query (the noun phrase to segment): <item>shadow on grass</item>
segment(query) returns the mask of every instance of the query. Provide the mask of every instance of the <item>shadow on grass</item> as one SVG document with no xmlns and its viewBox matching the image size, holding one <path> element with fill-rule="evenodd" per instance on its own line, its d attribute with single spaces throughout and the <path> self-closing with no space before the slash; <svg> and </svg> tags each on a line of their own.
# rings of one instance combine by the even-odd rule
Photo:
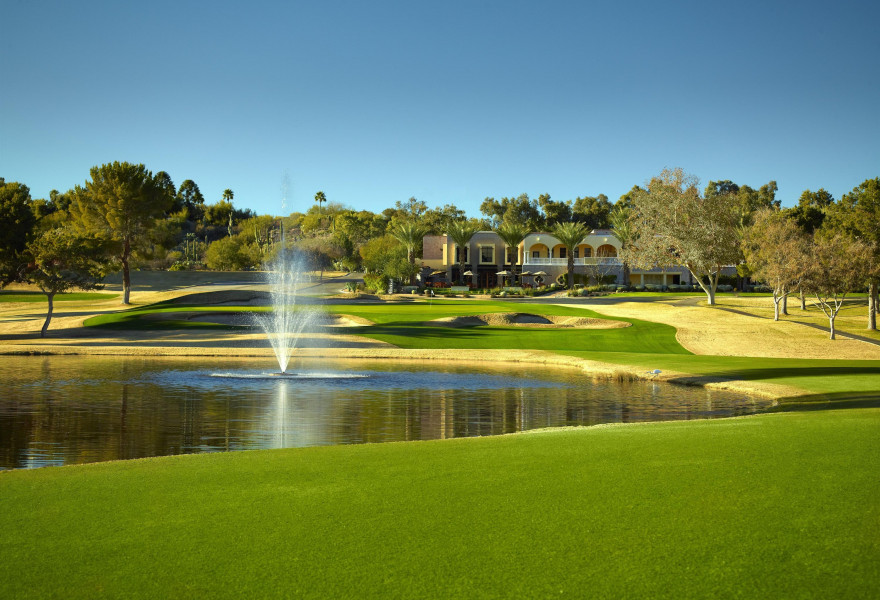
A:
<svg viewBox="0 0 880 600">
<path fill-rule="evenodd" d="M 798 367 L 786 366 L 775 368 L 765 368 L 726 370 L 710 373 L 715 376 L 734 379 L 757 380 L 802 377 L 806 378 L 813 377 L 826 377 L 848 375 L 880 375 L 880 367 L 870 366 L 818 366 Z"/>
<path fill-rule="evenodd" d="M 872 393 L 837 392 L 839 393 L 818 394 L 814 395 L 783 398 L 779 399 L 779 404 L 763 412 L 788 412 L 860 408 L 880 408 L 880 392 Z"/>
</svg>

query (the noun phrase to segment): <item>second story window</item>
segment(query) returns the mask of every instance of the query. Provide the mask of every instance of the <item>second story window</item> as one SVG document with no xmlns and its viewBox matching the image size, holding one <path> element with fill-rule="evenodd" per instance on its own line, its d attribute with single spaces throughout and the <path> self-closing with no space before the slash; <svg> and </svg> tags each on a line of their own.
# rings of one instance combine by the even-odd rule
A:
<svg viewBox="0 0 880 600">
<path fill-rule="evenodd" d="M 480 246 L 480 264 L 495 264 L 495 250 L 494 246 Z"/>
</svg>

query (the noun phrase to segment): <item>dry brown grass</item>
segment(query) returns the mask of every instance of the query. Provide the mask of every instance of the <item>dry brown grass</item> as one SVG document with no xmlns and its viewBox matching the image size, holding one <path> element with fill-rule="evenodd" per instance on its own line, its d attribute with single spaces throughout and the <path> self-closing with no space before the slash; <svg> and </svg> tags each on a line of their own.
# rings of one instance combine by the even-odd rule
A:
<svg viewBox="0 0 880 600">
<path fill-rule="evenodd" d="M 793 358 L 880 359 L 880 346 L 839 336 L 837 340 L 829 340 L 827 333 L 793 321 L 774 322 L 771 317 L 738 314 L 724 310 L 678 301 L 656 301 L 652 302 L 625 302 L 594 307 L 598 312 L 617 317 L 630 317 L 667 324 L 677 328 L 676 337 L 683 346 L 695 354 L 708 355 Z"/>
</svg>

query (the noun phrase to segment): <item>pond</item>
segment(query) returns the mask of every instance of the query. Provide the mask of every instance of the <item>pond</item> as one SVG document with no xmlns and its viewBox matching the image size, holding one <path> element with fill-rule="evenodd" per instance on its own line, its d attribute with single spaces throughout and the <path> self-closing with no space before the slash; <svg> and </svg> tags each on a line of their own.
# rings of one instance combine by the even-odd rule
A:
<svg viewBox="0 0 880 600">
<path fill-rule="evenodd" d="M 290 369 L 299 375 L 289 380 L 271 376 L 273 361 L 266 359 L 205 359 L 53 356 L 49 357 L 0 357 L 0 469 L 27 468 L 179 454 L 254 449 L 437 439 L 503 434 L 539 428 L 619 422 L 713 418 L 754 413 L 768 406 L 768 401 L 739 394 L 644 381 L 622 382 L 595 380 L 576 370 L 517 364 L 479 366 L 445 363 L 358 361 L 298 361 Z"/>
</svg>

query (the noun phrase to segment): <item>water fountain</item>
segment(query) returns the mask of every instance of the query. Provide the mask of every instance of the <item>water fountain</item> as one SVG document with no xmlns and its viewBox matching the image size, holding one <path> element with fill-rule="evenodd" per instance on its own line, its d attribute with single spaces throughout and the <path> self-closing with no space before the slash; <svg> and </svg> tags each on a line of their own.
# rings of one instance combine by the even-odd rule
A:
<svg viewBox="0 0 880 600">
<path fill-rule="evenodd" d="M 271 310 L 266 313 L 255 313 L 254 318 L 265 332 L 271 344 L 279 366 L 278 376 L 292 376 L 296 375 L 286 371 L 292 354 L 300 340 L 302 334 L 314 319 L 316 311 L 298 305 L 298 289 L 303 282 L 302 271 L 295 262 L 288 257 L 289 251 L 284 247 L 282 235 L 282 246 L 275 261 L 271 266 L 268 277 Z"/>
<path fill-rule="evenodd" d="M 278 362 L 279 372 L 272 375 L 279 377 L 296 377 L 296 374 L 286 372 L 292 354 L 300 340 L 302 334 L 314 320 L 317 311 L 298 305 L 299 289 L 304 282 L 302 265 L 295 258 L 291 250 L 287 248 L 284 224 L 282 219 L 279 238 L 280 247 L 273 261 L 269 266 L 267 280 L 272 309 L 267 313 L 255 313 L 254 318 L 266 333 Z M 286 192 L 288 185 L 285 179 L 282 198 L 282 211 L 286 211 Z"/>
</svg>

